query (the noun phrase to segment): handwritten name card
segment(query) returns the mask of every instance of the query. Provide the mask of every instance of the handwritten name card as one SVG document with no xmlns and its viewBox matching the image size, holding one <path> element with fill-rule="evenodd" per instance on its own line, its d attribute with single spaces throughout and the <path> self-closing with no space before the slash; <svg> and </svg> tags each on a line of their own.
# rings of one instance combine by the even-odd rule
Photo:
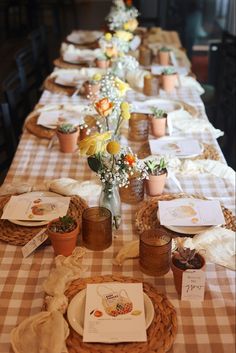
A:
<svg viewBox="0 0 236 353">
<path fill-rule="evenodd" d="M 202 301 L 204 300 L 205 284 L 205 272 L 201 270 L 187 270 L 183 272 L 182 283 L 182 291 L 181 300 L 187 300 L 191 301 L 192 300 L 197 300 Z"/>
</svg>

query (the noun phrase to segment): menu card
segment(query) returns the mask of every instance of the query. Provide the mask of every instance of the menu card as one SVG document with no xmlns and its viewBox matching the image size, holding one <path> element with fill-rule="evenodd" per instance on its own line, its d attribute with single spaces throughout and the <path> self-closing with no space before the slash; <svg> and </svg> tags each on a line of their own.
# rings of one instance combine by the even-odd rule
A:
<svg viewBox="0 0 236 353">
<path fill-rule="evenodd" d="M 202 147 L 198 141 L 193 139 L 181 139 L 179 140 L 177 139 L 164 138 L 162 139 L 149 140 L 149 143 L 152 155 L 173 155 L 179 157 L 184 157 L 193 156 L 201 154 L 202 150 Z"/>
<path fill-rule="evenodd" d="M 142 283 L 113 283 L 88 284 L 86 292 L 85 317 L 83 339 L 84 342 L 104 342 L 108 343 L 117 342 L 142 342 L 147 340 L 145 320 L 144 303 L 143 290 Z"/>
<path fill-rule="evenodd" d="M 39 118 L 38 116 L 37 124 L 40 125 L 55 129 L 59 124 L 65 123 L 69 123 L 77 126 L 83 123 L 83 119 L 82 116 L 75 112 L 71 112 L 62 110 L 56 110 L 52 111 L 44 111 L 40 113 Z"/>
<path fill-rule="evenodd" d="M 220 204 L 219 200 L 204 200 L 189 198 L 182 198 L 177 200 L 165 201 L 158 201 L 159 211 L 159 217 L 161 225 L 182 226 L 209 226 L 225 224 L 225 221 Z"/>
<path fill-rule="evenodd" d="M 47 197 L 39 196 L 41 197 L 36 197 L 32 195 L 24 196 L 20 195 L 18 196 L 12 196 L 4 209 L 4 211 L 1 218 L 4 219 L 21 220 L 34 221 L 47 220 L 49 221 L 55 218 L 61 217 L 67 214 L 68 209 L 70 201 L 70 197 L 65 197 L 61 196 L 57 197 Z"/>
</svg>

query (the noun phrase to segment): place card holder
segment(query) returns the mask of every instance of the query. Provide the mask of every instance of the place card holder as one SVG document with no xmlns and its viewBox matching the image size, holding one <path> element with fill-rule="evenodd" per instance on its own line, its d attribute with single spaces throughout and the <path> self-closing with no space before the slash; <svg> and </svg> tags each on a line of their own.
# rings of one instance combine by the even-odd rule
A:
<svg viewBox="0 0 236 353">
<path fill-rule="evenodd" d="M 135 141 L 145 141 L 148 139 L 149 133 L 149 124 L 148 115 L 143 113 L 133 113 L 132 112 L 131 117 L 129 120 L 129 139 Z"/>
<path fill-rule="evenodd" d="M 139 53 L 139 61 L 140 65 L 145 66 L 150 66 L 152 62 L 152 53 L 151 49 L 148 48 L 144 46 L 142 46 L 141 48 L 140 46 Z"/>
<path fill-rule="evenodd" d="M 171 249 L 172 239 L 168 233 L 161 227 L 157 228 L 143 231 L 140 237 L 140 253 L 139 262 L 141 271 L 148 275 L 155 276 L 161 276 L 165 274 L 169 271 L 170 267 L 171 259 Z"/>
<path fill-rule="evenodd" d="M 150 74 L 149 74 L 144 77 L 144 82 L 143 93 L 148 96 L 155 96 L 159 94 L 159 82 L 158 77 Z"/>
</svg>

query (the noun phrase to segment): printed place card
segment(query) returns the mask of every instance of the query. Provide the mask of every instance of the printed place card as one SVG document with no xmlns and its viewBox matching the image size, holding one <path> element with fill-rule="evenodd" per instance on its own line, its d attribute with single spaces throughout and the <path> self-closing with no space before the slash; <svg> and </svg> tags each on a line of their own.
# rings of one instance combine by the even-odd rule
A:
<svg viewBox="0 0 236 353">
<path fill-rule="evenodd" d="M 158 201 L 159 211 L 159 216 L 161 225 L 180 226 L 211 226 L 225 224 L 225 220 L 220 204 L 219 200 L 203 200 L 191 198 L 185 198 L 181 199 L 167 201 Z"/>
<path fill-rule="evenodd" d="M 37 121 L 37 124 L 40 125 L 54 128 L 60 124 L 65 123 L 69 123 L 77 126 L 83 122 L 82 117 L 78 114 L 79 113 L 62 110 L 55 110 L 53 111 L 45 111 L 41 113 L 40 114 Z"/>
<path fill-rule="evenodd" d="M 143 342 L 147 340 L 145 318 L 144 305 L 143 288 L 142 283 L 113 283 L 87 284 L 86 296 L 85 315 L 83 341 L 86 342 L 104 342 L 108 343 L 121 342 Z"/>
<path fill-rule="evenodd" d="M 203 301 L 204 299 L 205 287 L 205 272 L 201 270 L 187 270 L 183 272 L 182 283 L 182 287 L 181 300 L 190 300 L 188 301 L 194 300 L 198 300 Z"/>
<path fill-rule="evenodd" d="M 39 232 L 26 244 L 22 247 L 22 253 L 24 258 L 28 257 L 31 253 L 39 247 L 48 237 L 49 236 L 45 233 L 46 229 L 47 228 L 44 228 Z"/>
<path fill-rule="evenodd" d="M 47 220 L 49 221 L 55 218 L 60 217 L 66 215 L 68 210 L 70 201 L 70 197 L 44 197 L 26 196 L 20 195 L 18 196 L 12 196 L 6 206 L 2 215 L 1 219 L 17 220 L 38 221 Z"/>
<path fill-rule="evenodd" d="M 184 157 L 196 156 L 202 153 L 202 147 L 197 140 L 180 139 L 180 140 L 176 139 L 164 138 L 162 139 L 153 139 L 149 140 L 149 143 L 152 155 L 173 155 L 180 158 Z"/>
</svg>

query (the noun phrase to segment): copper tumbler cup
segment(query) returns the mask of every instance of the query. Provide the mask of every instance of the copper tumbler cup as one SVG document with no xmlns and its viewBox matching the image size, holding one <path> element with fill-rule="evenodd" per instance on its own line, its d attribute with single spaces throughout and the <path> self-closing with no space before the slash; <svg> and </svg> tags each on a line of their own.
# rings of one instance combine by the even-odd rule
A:
<svg viewBox="0 0 236 353">
<path fill-rule="evenodd" d="M 92 207 L 84 210 L 82 217 L 82 235 L 83 245 L 87 248 L 91 250 L 95 250 L 99 251 L 104 250 L 110 246 L 112 242 L 112 216 L 111 211 L 104 207 Z"/>
<path fill-rule="evenodd" d="M 172 239 L 164 229 L 160 228 L 156 229 L 146 230 L 141 234 L 140 241 L 140 251 L 139 262 L 141 270 L 143 273 L 153 276 L 161 276 L 165 274 L 170 270 L 171 258 L 171 249 Z"/>
</svg>

